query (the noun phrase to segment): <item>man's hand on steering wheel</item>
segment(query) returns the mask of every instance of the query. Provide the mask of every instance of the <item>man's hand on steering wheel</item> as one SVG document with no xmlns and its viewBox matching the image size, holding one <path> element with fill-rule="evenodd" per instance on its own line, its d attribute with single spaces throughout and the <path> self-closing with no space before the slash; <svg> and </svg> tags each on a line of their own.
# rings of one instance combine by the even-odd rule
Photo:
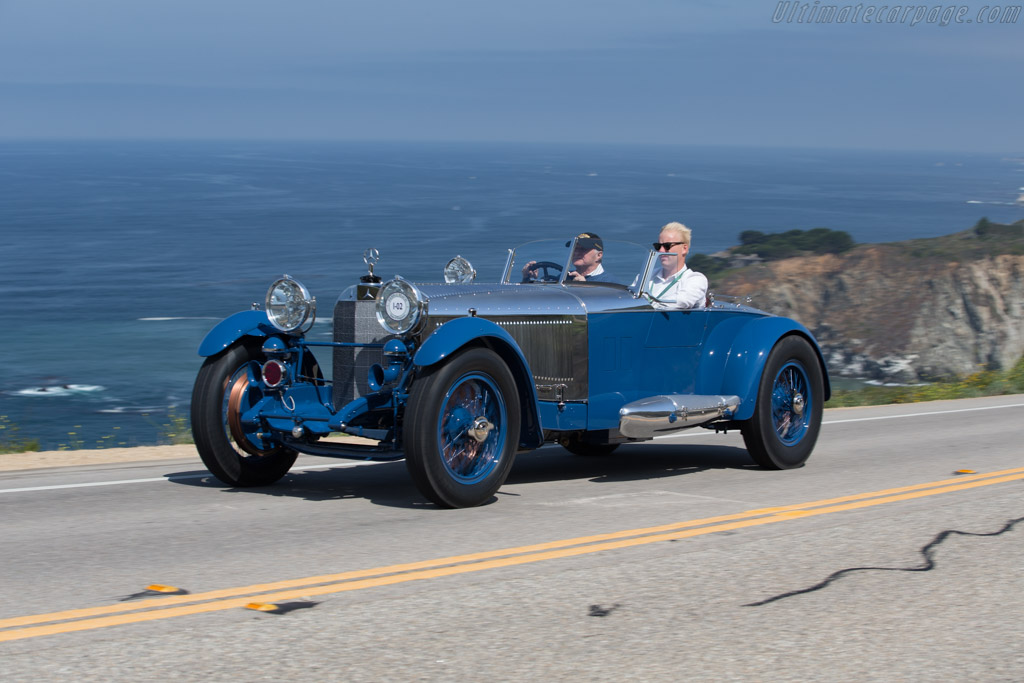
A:
<svg viewBox="0 0 1024 683">
<path fill-rule="evenodd" d="M 532 282 L 536 281 L 551 282 L 557 282 L 560 278 L 559 274 L 562 272 L 562 265 L 552 261 L 529 261 L 523 268 L 523 282 Z"/>
</svg>

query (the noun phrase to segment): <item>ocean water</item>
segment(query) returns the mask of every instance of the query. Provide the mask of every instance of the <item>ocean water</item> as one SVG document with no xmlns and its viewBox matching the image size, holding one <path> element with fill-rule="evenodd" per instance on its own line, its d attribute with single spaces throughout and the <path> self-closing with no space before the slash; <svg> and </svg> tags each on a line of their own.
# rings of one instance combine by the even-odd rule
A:
<svg viewBox="0 0 1024 683">
<path fill-rule="evenodd" d="M 679 219 L 694 228 L 694 253 L 713 253 L 734 244 L 741 230 L 777 231 L 823 227 L 847 231 L 860 243 L 936 236 L 966 229 L 983 216 L 1000 223 L 1024 219 L 1024 206 L 1014 202 L 1024 190 L 1024 158 L 946 153 L 915 153 L 680 147 L 353 143 L 109 143 L 0 143 L 0 289 L 12 352 L 0 382 L 0 426 L 18 425 L 20 437 L 37 438 L 44 448 L 151 444 L 161 441 L 174 415 L 187 415 L 191 384 L 201 363 L 195 348 L 217 320 L 263 299 L 268 283 L 285 272 L 300 279 L 316 294 L 326 319 L 339 292 L 366 271 L 360 255 L 371 245 L 382 252 L 378 275 L 437 281 L 445 261 L 458 253 L 470 259 L 483 280 L 496 279 L 509 245 L 590 230 L 608 238 L 650 243 L 663 223 Z M 327 339 L 330 325 L 320 323 L 313 333 Z"/>
</svg>

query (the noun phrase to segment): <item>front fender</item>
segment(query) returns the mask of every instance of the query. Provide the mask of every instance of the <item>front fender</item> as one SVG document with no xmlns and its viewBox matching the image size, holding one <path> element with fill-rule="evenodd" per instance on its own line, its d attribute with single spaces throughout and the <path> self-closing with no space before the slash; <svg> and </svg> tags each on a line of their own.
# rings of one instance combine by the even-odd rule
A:
<svg viewBox="0 0 1024 683">
<path fill-rule="evenodd" d="M 499 339 L 514 349 L 525 366 L 526 361 L 514 340 L 508 332 L 492 321 L 476 317 L 464 317 L 452 320 L 442 325 L 429 336 L 414 356 L 414 364 L 418 366 L 429 366 L 441 361 L 473 340 L 478 338 L 491 337 Z"/>
<path fill-rule="evenodd" d="M 523 353 L 509 333 L 497 324 L 484 318 L 466 317 L 452 320 L 442 325 L 430 335 L 412 358 L 415 365 L 421 367 L 434 365 L 467 345 L 480 342 L 498 354 L 510 369 L 516 382 L 519 401 L 523 411 L 520 439 L 521 448 L 537 448 L 543 444 L 543 432 L 540 422 L 536 391 L 531 370 Z"/>
<path fill-rule="evenodd" d="M 271 325 L 265 311 L 250 310 L 236 313 L 221 321 L 205 336 L 198 349 L 198 355 L 206 357 L 212 356 L 222 351 L 239 339 L 244 336 L 265 337 L 279 331 Z"/>
<path fill-rule="evenodd" d="M 789 318 L 771 316 L 750 319 L 740 326 L 734 325 L 723 325 L 713 331 L 707 345 L 715 350 L 721 360 L 716 363 L 709 364 L 708 371 L 717 365 L 719 381 L 717 392 L 726 395 L 738 395 L 742 403 L 733 419 L 744 420 L 752 417 L 762 374 L 769 354 L 778 341 L 789 334 L 797 334 L 807 339 L 818 357 L 824 380 L 825 400 L 830 397 L 830 384 L 822 353 L 813 336 L 803 325 Z M 709 377 L 704 377 L 709 384 L 714 381 Z"/>
</svg>

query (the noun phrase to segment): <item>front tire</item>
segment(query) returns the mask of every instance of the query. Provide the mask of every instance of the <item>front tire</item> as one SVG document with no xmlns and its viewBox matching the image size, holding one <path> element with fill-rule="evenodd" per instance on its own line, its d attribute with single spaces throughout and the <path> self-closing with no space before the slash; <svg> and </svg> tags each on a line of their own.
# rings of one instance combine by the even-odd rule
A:
<svg viewBox="0 0 1024 683">
<path fill-rule="evenodd" d="M 286 474 L 297 458 L 295 451 L 263 439 L 258 425 L 244 424 L 238 417 L 262 397 L 257 379 L 264 356 L 258 345 L 239 342 L 205 361 L 197 377 L 192 394 L 191 418 L 194 441 L 202 461 L 215 477 L 229 486 L 249 487 L 273 484 Z"/>
<path fill-rule="evenodd" d="M 439 367 L 432 367 L 412 385 L 403 428 L 407 469 L 420 492 L 437 505 L 450 508 L 473 507 L 489 501 L 508 476 L 518 446 L 520 426 L 520 408 L 514 379 L 509 369 L 497 354 L 485 348 L 472 348 L 456 354 Z"/>
<path fill-rule="evenodd" d="M 741 430 L 748 452 L 758 465 L 770 469 L 790 469 L 802 466 L 811 454 L 819 434 L 824 400 L 824 383 L 822 369 L 817 355 L 807 340 L 797 334 L 782 338 L 771 351 L 762 374 L 753 417 L 742 426 Z"/>
</svg>

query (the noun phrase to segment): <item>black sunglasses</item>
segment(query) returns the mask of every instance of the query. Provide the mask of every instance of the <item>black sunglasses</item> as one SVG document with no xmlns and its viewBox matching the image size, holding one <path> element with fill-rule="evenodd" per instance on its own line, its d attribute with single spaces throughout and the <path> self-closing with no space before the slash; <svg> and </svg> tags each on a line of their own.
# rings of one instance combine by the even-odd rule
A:
<svg viewBox="0 0 1024 683">
<path fill-rule="evenodd" d="M 674 246 L 678 245 L 687 244 L 684 242 L 655 242 L 651 244 L 653 245 L 655 251 L 659 251 L 663 248 L 667 251 Z"/>
</svg>

